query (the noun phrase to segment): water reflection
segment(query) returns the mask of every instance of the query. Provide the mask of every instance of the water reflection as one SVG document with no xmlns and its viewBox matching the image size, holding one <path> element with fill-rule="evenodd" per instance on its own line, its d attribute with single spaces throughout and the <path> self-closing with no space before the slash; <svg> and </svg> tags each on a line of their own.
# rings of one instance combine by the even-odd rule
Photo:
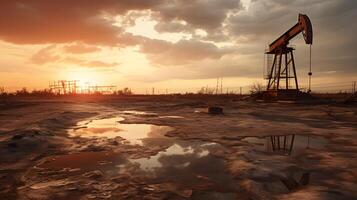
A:
<svg viewBox="0 0 357 200">
<path fill-rule="evenodd" d="M 308 148 L 322 149 L 328 142 L 325 138 L 316 136 L 304 135 L 298 135 L 292 134 L 288 135 L 275 135 L 264 137 L 247 137 L 242 140 L 247 142 L 253 144 L 255 149 L 261 151 L 278 153 L 286 155 L 292 155 L 297 154 Z"/>
<path fill-rule="evenodd" d="M 142 139 L 149 138 L 163 138 L 166 133 L 172 130 L 172 128 L 167 126 L 159 126 L 148 124 L 127 124 L 119 123 L 125 119 L 121 117 L 113 117 L 115 118 L 98 119 L 89 121 L 81 122 L 77 125 L 81 128 L 79 128 L 69 131 L 69 135 L 73 137 L 95 138 L 100 137 L 112 138 L 119 137 L 123 138 L 131 144 L 135 145 L 135 144 L 139 145 L 143 145 Z"/>
<path fill-rule="evenodd" d="M 133 110 L 127 110 L 125 111 L 120 112 L 123 113 L 125 115 L 135 115 L 147 117 L 155 117 L 159 115 L 156 113 L 148 112 Z"/>
<path fill-rule="evenodd" d="M 124 164 L 122 163 L 127 163 L 127 159 L 124 158 L 113 152 L 102 151 L 100 152 L 82 152 L 66 155 L 51 156 L 46 158 L 46 160 L 38 165 L 37 168 L 44 169 L 47 171 L 52 171 L 52 170 L 65 172 L 69 174 L 73 174 L 82 173 L 95 170 L 99 170 L 104 171 L 113 168 L 117 165 Z"/>
<path fill-rule="evenodd" d="M 156 168 L 161 167 L 164 165 L 163 161 L 164 157 L 172 156 L 174 157 L 181 156 L 190 155 L 196 158 L 201 158 L 208 155 L 209 153 L 209 149 L 216 148 L 219 146 L 215 143 L 198 143 L 186 144 L 183 142 L 180 143 L 173 143 L 170 147 L 163 151 L 162 151 L 155 155 L 148 158 L 133 159 L 132 162 L 139 163 L 142 170 L 153 170 Z M 180 160 L 180 163 L 176 163 L 176 167 L 187 167 L 190 163 L 185 161 L 181 162 Z"/>
<path fill-rule="evenodd" d="M 175 140 L 175 142 L 168 148 L 164 151 L 160 152 L 156 155 L 147 158 L 133 159 L 129 161 L 140 164 L 140 168 L 147 173 L 152 174 L 153 180 L 161 182 L 175 182 L 175 183 L 185 187 L 189 187 L 193 189 L 210 189 L 213 191 L 229 192 L 235 190 L 236 184 L 235 180 L 231 176 L 230 174 L 225 171 L 225 164 L 224 160 L 213 155 L 215 151 L 223 147 L 216 143 L 190 142 Z"/>
</svg>

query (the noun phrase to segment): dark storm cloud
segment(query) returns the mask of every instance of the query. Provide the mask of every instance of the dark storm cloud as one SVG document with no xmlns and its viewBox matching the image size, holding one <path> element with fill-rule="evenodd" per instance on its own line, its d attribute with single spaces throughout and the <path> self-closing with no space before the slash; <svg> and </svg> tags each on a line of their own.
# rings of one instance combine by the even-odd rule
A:
<svg viewBox="0 0 357 200">
<path fill-rule="evenodd" d="M 103 15 L 115 15 L 124 14 L 129 10 L 136 10 L 149 9 L 153 6 L 161 2 L 157 0 L 74 0 L 15 0 L 2 0 L 0 8 L 0 39 L 13 43 L 24 44 L 55 43 L 63 43 L 77 41 L 81 41 L 86 43 L 112 45 L 121 44 L 125 44 L 128 40 L 130 45 L 133 40 L 129 34 L 121 35 L 124 31 L 119 27 L 113 26 L 111 21 L 103 18 Z"/>
<path fill-rule="evenodd" d="M 222 42 L 227 38 L 222 29 L 224 28 L 224 24 L 229 14 L 238 12 L 243 9 L 240 0 L 193 0 L 188 3 L 186 0 L 169 0 L 164 3 L 160 4 L 152 10 L 157 12 L 153 15 L 158 22 L 155 28 L 158 32 L 179 32 L 190 33 L 197 39 L 208 41 Z M 208 34 L 205 36 L 199 36 L 194 32 L 198 29 L 205 30 Z"/>
<path fill-rule="evenodd" d="M 185 0 L 168 0 L 164 3 L 157 6 L 152 10 L 158 12 L 160 21 L 169 22 L 176 20 L 180 20 L 184 21 L 188 24 L 198 28 L 207 29 L 214 29 L 222 26 L 222 23 L 226 18 L 228 11 L 233 10 L 238 10 L 242 7 L 239 0 L 193 0 L 189 1 Z"/>
<path fill-rule="evenodd" d="M 219 48 L 215 45 L 211 43 L 194 40 L 181 40 L 176 43 L 173 43 L 160 40 L 146 40 L 141 46 L 141 52 L 145 53 L 150 60 L 153 64 L 166 65 L 180 65 L 189 63 L 195 60 L 212 59 L 218 59 L 225 55 L 233 52 L 233 49 Z"/>
<path fill-rule="evenodd" d="M 279 0 L 253 0 L 250 5 L 249 9 L 231 16 L 227 21 L 228 25 L 227 27 L 231 34 L 237 36 L 243 35 L 244 36 L 249 36 L 260 37 L 265 35 L 272 36 L 282 33 L 289 28 L 295 23 L 297 22 L 297 13 L 307 13 L 312 20 L 313 24 L 319 27 L 329 25 L 329 31 L 339 31 L 336 28 L 340 26 L 346 25 L 346 21 L 348 24 L 349 18 L 345 15 L 356 11 L 357 2 L 353 0 L 295 0 L 291 1 Z"/>
</svg>

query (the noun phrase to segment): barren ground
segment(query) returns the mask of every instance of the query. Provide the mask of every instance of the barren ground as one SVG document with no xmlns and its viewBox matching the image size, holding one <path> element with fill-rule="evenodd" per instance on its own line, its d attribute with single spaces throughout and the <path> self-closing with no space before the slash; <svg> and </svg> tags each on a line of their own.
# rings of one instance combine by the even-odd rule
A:
<svg viewBox="0 0 357 200">
<path fill-rule="evenodd" d="M 87 98 L 37 99 L 13 99 L 0 102 L 0 199 L 206 199 L 357 199 L 357 109 L 355 105 L 282 102 L 239 101 L 238 97 L 200 97 L 168 96 L 166 97 Z M 210 105 L 218 105 L 224 107 L 224 115 L 209 115 L 204 110 Z M 271 138 L 279 138 L 282 142 L 286 134 L 286 148 L 272 150 Z M 130 129 L 126 136 L 119 137 L 124 129 Z M 135 138 L 136 134 L 144 134 L 143 138 Z M 97 136 L 88 138 L 88 131 Z M 292 135 L 295 135 L 295 142 L 291 145 Z"/>
</svg>

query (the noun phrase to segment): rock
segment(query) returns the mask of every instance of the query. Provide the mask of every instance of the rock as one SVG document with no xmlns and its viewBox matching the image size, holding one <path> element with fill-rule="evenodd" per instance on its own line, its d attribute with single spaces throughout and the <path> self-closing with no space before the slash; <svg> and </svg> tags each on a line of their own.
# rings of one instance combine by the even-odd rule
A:
<svg viewBox="0 0 357 200">
<path fill-rule="evenodd" d="M 281 180 L 284 184 L 289 190 L 293 190 L 305 185 L 309 184 L 310 174 L 309 172 L 305 172 L 307 173 L 303 173 L 300 180 L 299 181 L 298 183 L 293 177 L 289 177 L 285 179 L 281 179 Z"/>
<path fill-rule="evenodd" d="M 16 136 L 15 134 L 12 138 L 12 140 L 18 140 L 23 138 L 25 136 L 18 134 Z"/>
<path fill-rule="evenodd" d="M 17 143 L 13 142 L 11 142 L 6 145 L 11 148 L 15 148 L 18 147 Z"/>
<path fill-rule="evenodd" d="M 91 178 L 99 178 L 103 176 L 103 173 L 101 171 L 97 170 L 93 171 L 91 171 L 83 174 L 84 177 Z"/>
<path fill-rule="evenodd" d="M 33 189 L 37 190 L 38 189 L 42 189 L 50 187 L 60 187 L 65 186 L 76 182 L 72 181 L 71 181 L 64 179 L 60 180 L 55 180 L 46 182 L 42 182 L 31 185 L 30 188 Z"/>
<path fill-rule="evenodd" d="M 223 114 L 223 108 L 221 107 L 215 106 L 212 106 L 208 107 L 208 113 L 211 114 Z"/>
</svg>

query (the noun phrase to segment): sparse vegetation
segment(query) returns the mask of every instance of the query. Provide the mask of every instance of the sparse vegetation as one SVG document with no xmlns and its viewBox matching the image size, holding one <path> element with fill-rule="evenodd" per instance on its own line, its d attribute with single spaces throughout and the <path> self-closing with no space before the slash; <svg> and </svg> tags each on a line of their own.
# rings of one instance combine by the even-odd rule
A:
<svg viewBox="0 0 357 200">
<path fill-rule="evenodd" d="M 202 87 L 201 89 L 197 91 L 197 94 L 207 94 L 211 95 L 215 93 L 215 89 L 213 88 L 206 87 Z"/>
<path fill-rule="evenodd" d="M 133 94 L 130 88 L 126 87 L 121 90 L 117 90 L 119 91 L 114 92 L 114 95 L 132 95 Z"/>
<path fill-rule="evenodd" d="M 264 87 L 262 83 L 256 82 L 250 87 L 250 91 L 251 95 L 255 95 L 262 94 L 262 91 L 263 93 L 265 87 Z"/>
</svg>

